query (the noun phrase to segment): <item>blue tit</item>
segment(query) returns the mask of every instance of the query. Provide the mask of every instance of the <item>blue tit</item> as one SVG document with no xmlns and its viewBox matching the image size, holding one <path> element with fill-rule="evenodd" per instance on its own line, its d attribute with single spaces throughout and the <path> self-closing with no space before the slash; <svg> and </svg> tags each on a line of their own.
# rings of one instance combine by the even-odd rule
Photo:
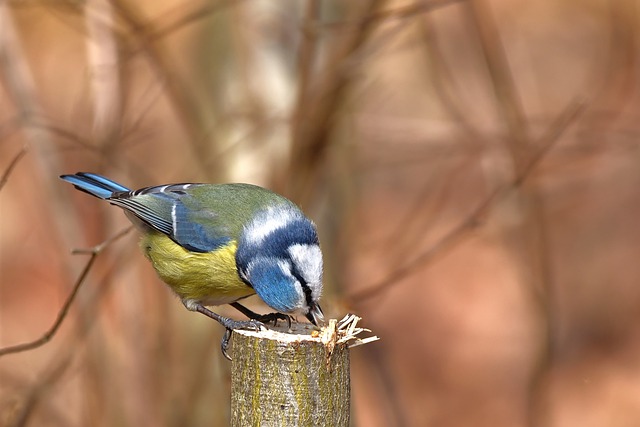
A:
<svg viewBox="0 0 640 427">
<path fill-rule="evenodd" d="M 269 190 L 251 184 L 174 184 L 142 188 L 134 191 L 100 175 L 89 173 L 78 173 L 73 175 L 62 175 L 61 179 L 73 184 L 76 188 L 124 209 L 126 214 L 142 233 L 140 246 L 159 276 L 181 300 L 187 309 L 199 312 L 220 322 L 227 330 L 223 344 L 224 356 L 231 330 L 245 328 L 258 329 L 264 321 L 283 319 L 290 321 L 290 316 L 300 314 L 305 316 L 316 326 L 324 323 L 322 311 L 318 303 L 322 292 L 323 259 L 315 226 L 293 202 Z M 266 304 L 277 312 L 269 315 L 258 315 L 237 302 L 256 293 Z M 205 307 L 230 304 L 253 320 L 239 321 L 224 317 Z"/>
</svg>

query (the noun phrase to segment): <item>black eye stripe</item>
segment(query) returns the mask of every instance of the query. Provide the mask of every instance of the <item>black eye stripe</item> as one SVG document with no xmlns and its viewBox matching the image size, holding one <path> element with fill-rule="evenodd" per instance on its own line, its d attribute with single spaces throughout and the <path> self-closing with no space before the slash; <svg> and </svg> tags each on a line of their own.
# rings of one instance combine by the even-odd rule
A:
<svg viewBox="0 0 640 427">
<path fill-rule="evenodd" d="M 305 280 L 300 273 L 296 265 L 294 263 L 292 266 L 291 273 L 298 281 L 301 285 L 302 289 L 304 293 L 307 306 L 311 306 L 313 301 L 311 288 L 310 288 Z"/>
</svg>

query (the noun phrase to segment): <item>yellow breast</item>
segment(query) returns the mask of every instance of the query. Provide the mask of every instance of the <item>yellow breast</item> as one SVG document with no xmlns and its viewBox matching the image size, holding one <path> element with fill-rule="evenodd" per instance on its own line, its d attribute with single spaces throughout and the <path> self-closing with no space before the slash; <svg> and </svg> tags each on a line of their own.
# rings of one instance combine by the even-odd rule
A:
<svg viewBox="0 0 640 427">
<path fill-rule="evenodd" d="M 211 252 L 203 253 L 191 252 L 174 242 L 165 235 L 153 232 L 143 236 L 140 244 L 143 251 L 152 263 L 160 278 L 182 299 L 193 299 L 205 305 L 219 305 L 232 302 L 255 293 L 253 289 L 240 280 L 237 271 L 235 260 L 235 254 L 238 244 L 234 241 Z"/>
</svg>

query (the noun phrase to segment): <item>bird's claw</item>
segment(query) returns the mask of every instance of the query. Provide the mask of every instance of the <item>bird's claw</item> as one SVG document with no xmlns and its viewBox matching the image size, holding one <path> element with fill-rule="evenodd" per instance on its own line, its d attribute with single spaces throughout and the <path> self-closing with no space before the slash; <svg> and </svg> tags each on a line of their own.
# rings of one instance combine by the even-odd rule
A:
<svg viewBox="0 0 640 427">
<path fill-rule="evenodd" d="M 231 336 L 232 330 L 227 328 L 225 332 L 221 341 L 221 350 L 224 357 L 230 361 L 232 361 L 232 359 L 229 355 L 227 351 L 229 344 L 229 343 Z"/>
<path fill-rule="evenodd" d="M 289 315 L 277 312 L 261 315 L 255 319 L 262 323 L 266 324 L 271 323 L 276 327 L 278 320 L 283 320 L 287 322 L 289 328 L 291 328 L 292 321 L 293 317 Z"/>
<path fill-rule="evenodd" d="M 249 330 L 256 331 L 256 332 L 261 330 L 266 329 L 266 327 L 263 322 L 259 319 L 252 319 L 247 322 L 246 327 L 240 328 Z"/>
<path fill-rule="evenodd" d="M 232 334 L 232 330 L 241 330 L 239 329 L 249 330 L 257 332 L 263 329 L 266 329 L 265 325 L 260 321 L 255 319 L 253 319 L 246 321 L 230 321 L 229 324 L 225 325 L 225 332 L 221 341 L 221 349 L 224 357 L 231 361 L 232 359 L 227 352 Z"/>
</svg>

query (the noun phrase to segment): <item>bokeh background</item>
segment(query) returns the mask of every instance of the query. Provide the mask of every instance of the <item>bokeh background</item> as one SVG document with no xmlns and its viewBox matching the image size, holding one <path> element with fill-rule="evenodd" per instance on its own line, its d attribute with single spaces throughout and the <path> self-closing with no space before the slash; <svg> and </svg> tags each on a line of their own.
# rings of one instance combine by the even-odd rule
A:
<svg viewBox="0 0 640 427">
<path fill-rule="evenodd" d="M 640 426 L 640 139 L 640 5 L 634 0 L 377 0 L 146 0 L 0 0 L 0 348 L 42 339 L 43 344 L 27 351 L 0 355 L 0 424 L 4 426 L 223 426 L 229 424 L 229 363 L 220 356 L 221 326 L 183 308 L 158 279 L 138 249 L 136 232 L 109 241 L 129 225 L 120 211 L 76 191 L 56 177 L 63 173 L 94 170 L 133 187 L 176 182 L 249 182 L 267 186 L 292 198 L 317 222 L 326 259 L 324 311 L 335 318 L 354 311 L 383 340 L 352 350 L 353 426 Z M 107 243 L 95 257 L 73 251 Z M 81 279 L 75 301 L 65 312 L 64 303 Z M 46 334 L 59 318 L 64 318 L 55 334 Z"/>
</svg>

